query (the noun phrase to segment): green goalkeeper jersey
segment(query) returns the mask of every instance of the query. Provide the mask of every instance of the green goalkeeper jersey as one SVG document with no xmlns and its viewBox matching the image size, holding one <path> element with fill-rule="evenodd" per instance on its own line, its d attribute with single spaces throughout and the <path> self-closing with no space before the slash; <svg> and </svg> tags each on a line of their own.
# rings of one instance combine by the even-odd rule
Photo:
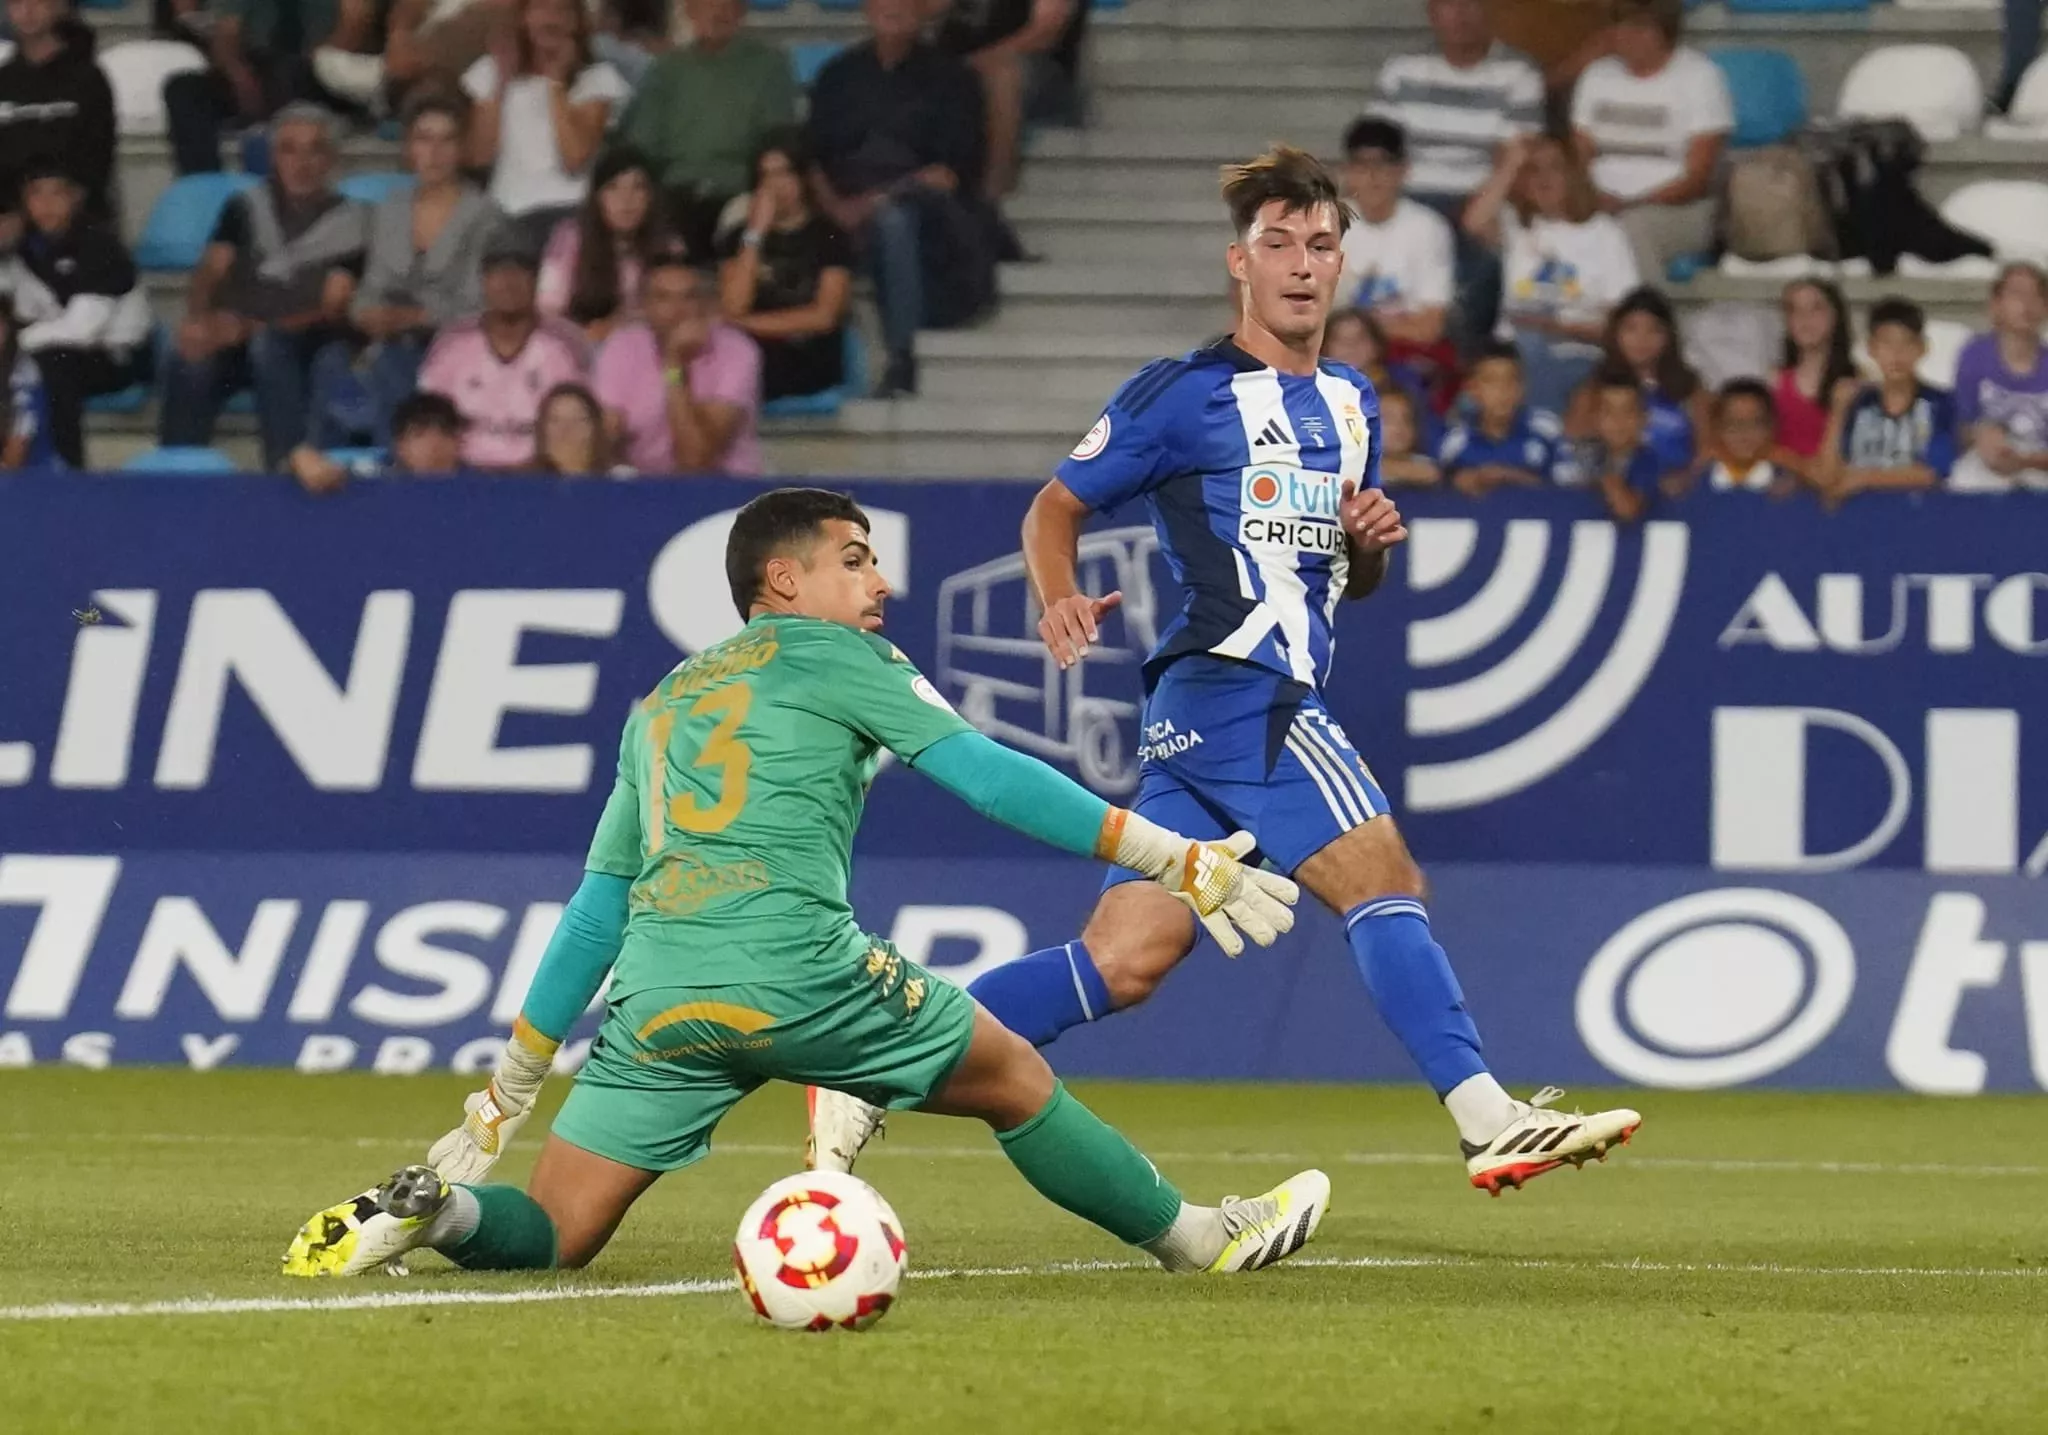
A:
<svg viewBox="0 0 2048 1435">
<path fill-rule="evenodd" d="M 763 613 L 733 637 L 681 663 L 635 708 L 621 739 L 617 776 L 588 854 L 587 869 L 631 879 L 628 928 L 610 988 L 614 1000 L 649 988 L 762 980 L 779 967 L 840 959 L 867 946 L 847 900 L 852 845 L 868 789 L 886 747 L 908 761 L 940 739 L 972 730 L 897 648 L 881 637 L 829 621 Z"/>
</svg>

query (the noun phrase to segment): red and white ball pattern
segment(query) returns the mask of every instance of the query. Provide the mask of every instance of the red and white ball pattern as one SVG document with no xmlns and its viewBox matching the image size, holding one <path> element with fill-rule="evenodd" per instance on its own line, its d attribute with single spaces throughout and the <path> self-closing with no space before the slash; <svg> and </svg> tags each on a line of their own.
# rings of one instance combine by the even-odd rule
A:
<svg viewBox="0 0 2048 1435">
<path fill-rule="evenodd" d="M 782 1179 L 764 1191 L 743 1216 L 734 1244 L 734 1260 L 742 1292 L 760 1317 L 781 1328 L 795 1330 L 863 1329 L 880 1319 L 893 1302 L 907 1261 L 901 1222 L 885 1200 L 866 1183 L 846 1173 L 807 1172 Z"/>
</svg>

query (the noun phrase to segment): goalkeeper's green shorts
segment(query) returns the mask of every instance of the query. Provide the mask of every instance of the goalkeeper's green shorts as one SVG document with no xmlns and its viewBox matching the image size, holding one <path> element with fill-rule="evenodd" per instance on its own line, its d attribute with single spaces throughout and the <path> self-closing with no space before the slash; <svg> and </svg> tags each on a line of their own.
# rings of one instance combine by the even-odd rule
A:
<svg viewBox="0 0 2048 1435">
<path fill-rule="evenodd" d="M 553 1125 L 554 1134 L 583 1149 L 637 1169 L 663 1171 L 685 1167 L 707 1154 L 712 1130 L 735 1103 L 768 1079 L 829 1087 L 876 1105 L 896 1109 L 919 1106 L 939 1087 L 968 1050 L 976 1008 L 965 992 L 902 957 L 888 942 L 870 936 L 868 949 L 842 966 L 805 966 L 760 982 L 648 989 L 612 1003 L 586 1062 Z"/>
</svg>

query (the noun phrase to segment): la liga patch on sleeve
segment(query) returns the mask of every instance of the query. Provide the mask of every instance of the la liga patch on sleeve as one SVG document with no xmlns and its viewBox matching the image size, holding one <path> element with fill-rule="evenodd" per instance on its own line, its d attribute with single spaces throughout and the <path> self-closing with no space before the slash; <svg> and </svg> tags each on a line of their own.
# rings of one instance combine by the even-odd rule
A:
<svg viewBox="0 0 2048 1435">
<path fill-rule="evenodd" d="M 911 687 L 914 694 L 926 703 L 951 713 L 955 712 L 953 706 L 936 688 L 928 679 L 921 675 L 913 680 Z"/>
<path fill-rule="evenodd" d="M 1100 454 L 1109 442 L 1112 426 L 1110 416 L 1105 412 L 1079 442 L 1070 455 L 1075 460 L 1086 461 Z"/>
</svg>

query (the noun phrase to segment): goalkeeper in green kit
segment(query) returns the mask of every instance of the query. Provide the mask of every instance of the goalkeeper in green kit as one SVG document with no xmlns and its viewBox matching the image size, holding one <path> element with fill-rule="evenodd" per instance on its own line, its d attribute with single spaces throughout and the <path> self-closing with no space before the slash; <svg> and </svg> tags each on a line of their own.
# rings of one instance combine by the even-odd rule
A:
<svg viewBox="0 0 2048 1435">
<path fill-rule="evenodd" d="M 1251 837 L 1201 844 L 1106 803 L 1048 767 L 977 733 L 879 632 L 888 587 L 876 565 L 866 517 L 850 498 L 813 489 L 779 489 L 756 498 L 737 514 L 726 552 L 726 572 L 745 628 L 675 668 L 633 712 L 621 742 L 617 778 L 589 851 L 584 881 L 563 914 L 489 1087 L 468 1099 L 465 1120 L 418 1165 L 306 1222 L 284 1259 L 286 1275 L 362 1275 L 427 1246 L 472 1269 L 583 1267 L 602 1249 L 635 1200 L 663 1174 L 702 1158 L 720 1118 L 742 1097 L 769 1079 L 827 1087 L 878 1105 L 983 1119 L 1026 1180 L 1047 1198 L 1180 1271 L 1257 1269 L 1293 1254 L 1313 1235 L 1330 1199 L 1327 1176 L 1305 1171 L 1257 1198 L 1189 1204 L 1143 1155 L 1066 1091 L 1035 1048 L 991 1019 L 963 990 L 932 976 L 856 925 L 847 894 L 851 849 L 865 794 L 886 748 L 985 815 L 1053 845 L 1145 873 L 1187 902 L 1230 955 L 1292 927 L 1293 882 L 1240 863 Z M 480 1183 L 531 1109 L 558 1045 L 610 972 L 603 1025 L 524 1190 Z"/>
</svg>

